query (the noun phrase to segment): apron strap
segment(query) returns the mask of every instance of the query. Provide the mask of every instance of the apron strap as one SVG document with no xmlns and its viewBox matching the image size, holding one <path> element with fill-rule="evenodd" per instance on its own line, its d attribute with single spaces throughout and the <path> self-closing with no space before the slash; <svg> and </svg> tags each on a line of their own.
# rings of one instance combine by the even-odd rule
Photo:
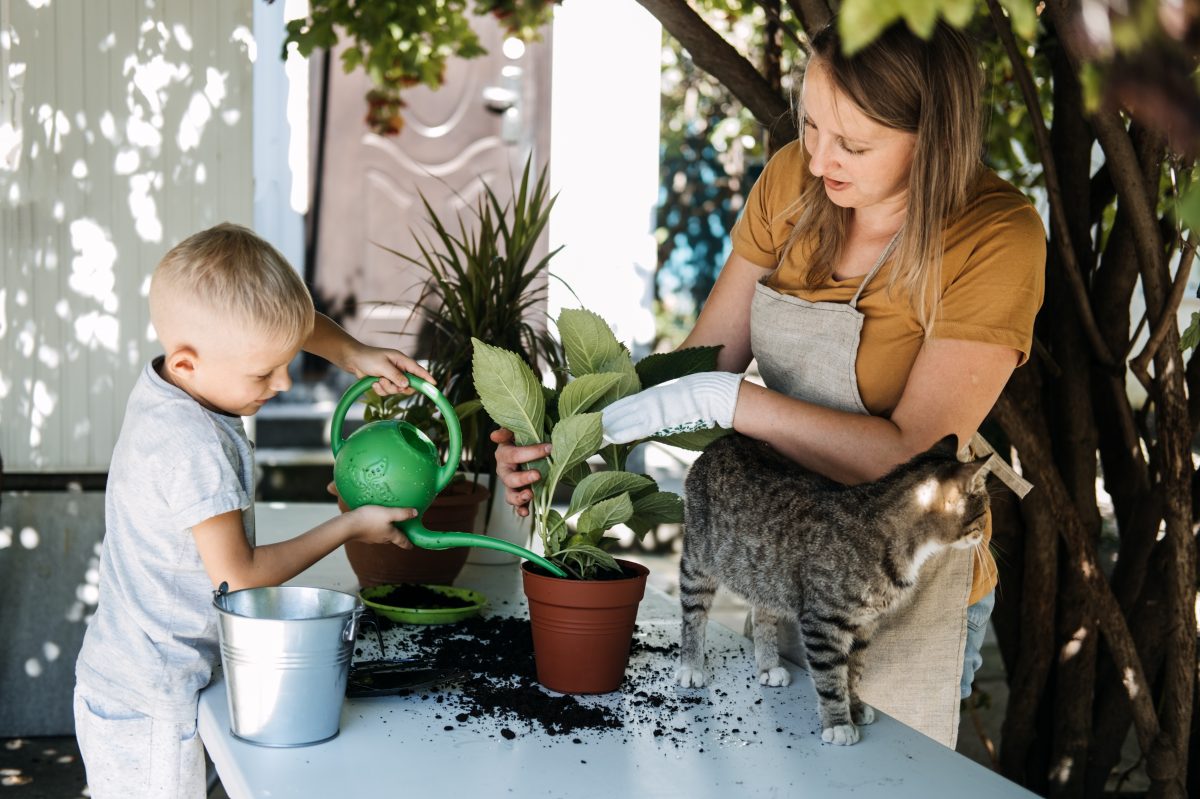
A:
<svg viewBox="0 0 1200 799">
<path fill-rule="evenodd" d="M 984 468 L 995 475 L 1022 500 L 1034 486 L 1014 471 L 1011 466 L 998 455 L 991 446 L 977 431 L 968 445 L 969 454 L 976 458 L 989 456 Z"/>
<path fill-rule="evenodd" d="M 849 303 L 850 307 L 856 309 L 857 303 L 867 284 L 877 273 L 881 268 L 894 249 L 900 235 L 899 230 L 889 242 L 881 253 L 873 266 L 863 279 L 854 296 Z"/>
</svg>

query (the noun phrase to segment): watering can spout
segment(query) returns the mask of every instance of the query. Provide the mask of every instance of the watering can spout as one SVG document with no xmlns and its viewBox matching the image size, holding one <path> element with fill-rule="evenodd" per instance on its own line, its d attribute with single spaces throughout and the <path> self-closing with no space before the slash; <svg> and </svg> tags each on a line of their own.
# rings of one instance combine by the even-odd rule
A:
<svg viewBox="0 0 1200 799">
<path fill-rule="evenodd" d="M 448 451 L 445 463 L 439 463 L 437 449 L 425 434 L 409 423 L 398 420 L 380 420 L 368 423 L 344 439 L 342 430 L 346 414 L 353 403 L 377 381 L 376 377 L 364 377 L 349 388 L 339 402 L 331 422 L 331 448 L 335 456 L 334 477 L 340 497 L 352 508 L 367 504 L 416 508 L 418 517 L 397 524 L 415 546 L 437 550 L 463 546 L 471 546 L 495 549 L 530 560 L 556 576 L 567 577 L 566 572 L 556 564 L 517 545 L 490 537 L 459 532 L 433 532 L 424 527 L 421 516 L 433 500 L 453 479 L 461 459 L 461 428 L 453 406 L 435 386 L 417 377 L 407 375 L 412 388 L 432 400 L 441 414 L 448 431 Z"/>
<path fill-rule="evenodd" d="M 395 523 L 414 545 L 425 549 L 438 550 L 466 546 L 494 549 L 531 561 L 557 577 L 568 577 L 566 571 L 553 562 L 518 545 L 492 537 L 462 532 L 445 532 L 431 531 L 425 527 L 420 517 L 414 518 Z"/>
</svg>

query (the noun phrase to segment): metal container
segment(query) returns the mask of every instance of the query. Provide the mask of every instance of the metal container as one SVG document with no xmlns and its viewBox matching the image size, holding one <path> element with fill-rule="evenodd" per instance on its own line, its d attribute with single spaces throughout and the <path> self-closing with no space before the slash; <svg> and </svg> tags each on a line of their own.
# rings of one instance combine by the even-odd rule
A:
<svg viewBox="0 0 1200 799">
<path fill-rule="evenodd" d="M 282 586 L 228 591 L 224 583 L 214 595 L 232 735 L 255 744 L 274 747 L 308 746 L 337 736 L 358 620 L 364 606 L 352 594 L 321 588 Z"/>
</svg>

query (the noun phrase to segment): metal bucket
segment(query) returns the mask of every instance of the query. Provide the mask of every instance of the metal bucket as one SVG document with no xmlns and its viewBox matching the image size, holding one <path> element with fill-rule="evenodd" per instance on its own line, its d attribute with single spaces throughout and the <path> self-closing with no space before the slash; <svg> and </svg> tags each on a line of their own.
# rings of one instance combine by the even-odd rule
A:
<svg viewBox="0 0 1200 799">
<path fill-rule="evenodd" d="M 329 589 L 290 586 L 244 589 L 229 593 L 224 583 L 214 595 L 232 735 L 258 745 L 277 747 L 303 746 L 328 740 L 338 735 L 341 712 L 359 616 L 364 609 L 358 597 Z"/>
</svg>

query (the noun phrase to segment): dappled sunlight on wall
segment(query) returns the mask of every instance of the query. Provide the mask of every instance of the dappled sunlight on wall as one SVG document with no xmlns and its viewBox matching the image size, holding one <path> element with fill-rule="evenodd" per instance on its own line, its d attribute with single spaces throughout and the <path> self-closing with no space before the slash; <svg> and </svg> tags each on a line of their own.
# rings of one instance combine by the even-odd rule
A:
<svg viewBox="0 0 1200 799">
<path fill-rule="evenodd" d="M 140 0 L 91 0 L 83 4 L 49 0 L 0 0 L 0 446 L 8 471 L 106 471 L 131 386 L 143 364 L 157 353 L 146 304 L 150 274 L 161 255 L 184 236 L 221 221 L 252 222 L 251 69 L 255 57 L 250 4 L 181 0 L 167 5 Z"/>
</svg>

